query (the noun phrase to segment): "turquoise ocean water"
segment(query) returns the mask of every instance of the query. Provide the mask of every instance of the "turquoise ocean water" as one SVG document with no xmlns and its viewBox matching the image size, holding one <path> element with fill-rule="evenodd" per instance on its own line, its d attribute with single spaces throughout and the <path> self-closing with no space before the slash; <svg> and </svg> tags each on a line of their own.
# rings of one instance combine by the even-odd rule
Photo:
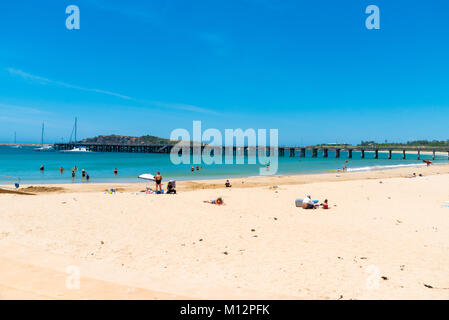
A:
<svg viewBox="0 0 449 320">
<path fill-rule="evenodd" d="M 85 169 L 90 177 L 90 182 L 138 182 L 137 176 L 143 173 L 150 173 L 155 174 L 158 170 L 167 179 L 187 180 L 221 178 L 227 178 L 259 175 L 260 164 L 247 164 L 247 158 L 244 165 L 231 164 L 211 165 L 201 164 L 202 170 L 191 172 L 191 164 L 172 165 L 169 154 L 120 153 L 81 153 L 77 154 L 58 152 L 36 152 L 33 147 L 12 148 L 8 146 L 0 146 L 0 184 L 9 184 L 15 182 L 15 178 L 8 178 L 4 176 L 19 177 L 22 184 L 77 183 L 83 183 L 79 172 L 73 181 L 71 177 L 71 168 L 76 165 L 80 170 Z M 366 152 L 366 158 L 362 160 L 359 152 L 353 152 L 353 159 L 347 158 L 347 152 L 341 152 L 341 157 L 336 160 L 334 152 L 329 151 L 329 158 L 325 159 L 319 152 L 318 158 L 311 158 L 311 151 L 306 153 L 306 158 L 294 157 L 279 157 L 279 163 L 277 175 L 292 174 L 320 173 L 334 171 L 341 168 L 345 161 L 349 160 L 348 167 L 350 171 L 374 170 L 380 167 L 393 168 L 399 166 L 411 166 L 415 164 L 423 165 L 422 161 L 417 160 L 417 154 L 407 153 L 407 160 L 402 160 L 402 153 L 393 154 L 393 159 L 387 160 L 387 153 L 379 153 L 379 159 L 374 159 L 374 153 Z M 448 163 L 447 155 L 438 156 L 434 163 Z M 431 159 L 431 155 L 421 155 L 421 159 Z M 61 166 L 65 168 L 64 174 L 60 174 L 58 170 Z M 39 169 L 42 163 L 46 168 L 42 174 Z M 119 172 L 117 176 L 112 173 L 115 167 Z"/>
</svg>

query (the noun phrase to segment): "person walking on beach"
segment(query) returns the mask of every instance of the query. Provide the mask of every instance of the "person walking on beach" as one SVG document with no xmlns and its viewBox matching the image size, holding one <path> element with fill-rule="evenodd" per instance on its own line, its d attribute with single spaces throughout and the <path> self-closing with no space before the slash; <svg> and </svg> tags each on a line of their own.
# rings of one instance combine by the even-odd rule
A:
<svg viewBox="0 0 449 320">
<path fill-rule="evenodd" d="M 161 183 L 163 178 L 160 173 L 161 172 L 157 172 L 157 175 L 153 178 L 155 178 L 156 186 L 156 190 L 157 192 L 159 188 L 159 191 L 162 191 L 162 185 Z"/>
</svg>

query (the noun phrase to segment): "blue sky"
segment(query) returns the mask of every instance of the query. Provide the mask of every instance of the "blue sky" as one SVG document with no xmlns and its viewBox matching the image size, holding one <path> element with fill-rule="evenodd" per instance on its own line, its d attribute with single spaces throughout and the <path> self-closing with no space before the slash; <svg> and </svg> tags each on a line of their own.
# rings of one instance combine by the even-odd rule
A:
<svg viewBox="0 0 449 320">
<path fill-rule="evenodd" d="M 273 0 L 117 1 L 108 0 L 34 1 L 0 1 L 0 141 L 11 142 L 15 131 L 20 142 L 39 142 L 41 122 L 46 124 L 46 143 L 69 139 L 75 115 L 79 120 L 79 138 L 105 134 L 140 135 L 149 134 L 167 137 L 174 128 L 185 128 L 191 131 L 193 120 L 201 120 L 204 128 L 278 128 L 280 144 L 299 145 L 334 141 L 356 143 L 362 140 L 377 140 L 448 139 L 449 97 L 449 1 L 375 0 L 307 1 Z M 67 30 L 65 26 L 65 8 L 72 4 L 79 6 L 81 15 L 81 30 Z M 365 7 L 373 3 L 381 9 L 380 30 L 367 30 L 365 26 Z"/>
</svg>

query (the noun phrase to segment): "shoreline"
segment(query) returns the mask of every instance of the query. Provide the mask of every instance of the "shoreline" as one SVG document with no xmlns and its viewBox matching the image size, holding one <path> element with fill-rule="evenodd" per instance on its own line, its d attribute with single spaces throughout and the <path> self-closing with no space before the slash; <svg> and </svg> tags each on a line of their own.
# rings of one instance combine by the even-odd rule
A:
<svg viewBox="0 0 449 320">
<path fill-rule="evenodd" d="M 318 182 L 332 182 L 387 178 L 406 178 L 410 173 L 423 174 L 424 176 L 442 174 L 449 174 L 449 164 L 443 163 L 428 166 L 422 165 L 416 166 L 409 165 L 392 168 L 381 168 L 363 171 L 355 171 L 323 173 L 293 174 L 266 176 L 249 176 L 205 179 L 185 180 L 176 180 L 177 191 L 192 191 L 200 189 L 224 189 L 224 182 L 228 179 L 230 180 L 233 188 L 245 188 L 264 187 L 276 185 L 283 185 L 306 184 Z M 87 192 L 96 192 L 105 191 L 111 188 L 117 189 L 121 192 L 139 192 L 143 190 L 148 186 L 154 188 L 154 182 L 147 182 L 143 181 L 133 182 L 85 182 L 75 183 L 23 184 L 18 190 L 24 192 L 36 193 Z M 1 190 L 10 185 L 0 185 Z M 168 180 L 163 180 L 163 186 L 165 186 Z"/>
</svg>

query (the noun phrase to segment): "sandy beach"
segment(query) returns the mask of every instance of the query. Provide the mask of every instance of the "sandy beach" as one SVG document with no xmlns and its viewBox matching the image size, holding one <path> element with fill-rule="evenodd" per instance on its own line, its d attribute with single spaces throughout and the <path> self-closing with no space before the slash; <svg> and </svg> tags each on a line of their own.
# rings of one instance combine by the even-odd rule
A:
<svg viewBox="0 0 449 320">
<path fill-rule="evenodd" d="M 449 207 L 444 206 L 449 199 L 449 165 L 378 171 L 232 179 L 233 188 L 224 188 L 224 180 L 185 181 L 178 182 L 178 195 L 148 195 L 139 193 L 148 184 L 87 184 L 24 186 L 22 190 L 29 195 L 0 192 L 0 299 L 309 299 L 449 299 Z M 305 210 L 295 207 L 295 199 L 304 197 L 307 193 L 317 200 L 329 199 L 331 210 Z M 221 207 L 202 202 L 222 196 L 227 205 Z M 412 171 L 424 176 L 415 178 L 406 178 Z M 107 188 L 117 188 L 117 194 L 106 194 Z"/>
</svg>

